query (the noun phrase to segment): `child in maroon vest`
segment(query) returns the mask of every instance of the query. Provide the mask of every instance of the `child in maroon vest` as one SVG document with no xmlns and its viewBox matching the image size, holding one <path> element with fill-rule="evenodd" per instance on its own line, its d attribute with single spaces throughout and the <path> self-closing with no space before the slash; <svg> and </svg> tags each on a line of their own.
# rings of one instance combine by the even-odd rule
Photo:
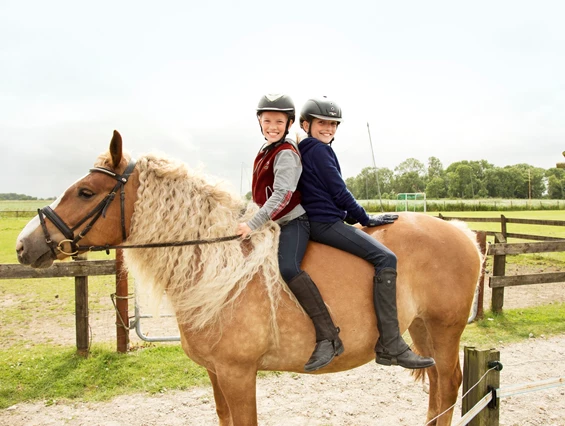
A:
<svg viewBox="0 0 565 426">
<path fill-rule="evenodd" d="M 308 217 L 300 202 L 300 194 L 296 189 L 302 170 L 300 155 L 294 141 L 286 137 L 295 117 L 295 109 L 292 99 L 285 95 L 264 95 L 257 106 L 257 116 L 266 143 L 259 152 L 254 162 L 252 185 L 253 201 L 260 206 L 259 211 L 246 223 L 239 223 L 237 233 L 245 239 L 250 233 L 270 220 L 276 221 L 281 228 L 278 257 L 281 275 L 301 305 L 312 320 L 316 331 L 316 345 L 312 355 L 305 365 L 305 371 L 315 371 L 329 364 L 335 356 L 344 352 L 343 345 L 338 335 L 339 330 L 334 324 L 316 285 L 305 271 L 300 268 L 308 243 L 310 230 Z"/>
</svg>

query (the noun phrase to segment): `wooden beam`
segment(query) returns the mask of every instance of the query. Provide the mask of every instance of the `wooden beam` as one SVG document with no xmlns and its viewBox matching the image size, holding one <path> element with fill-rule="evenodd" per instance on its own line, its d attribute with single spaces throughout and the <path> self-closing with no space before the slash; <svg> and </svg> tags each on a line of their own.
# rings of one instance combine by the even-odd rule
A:
<svg viewBox="0 0 565 426">
<path fill-rule="evenodd" d="M 530 240 L 543 241 L 564 241 L 564 239 L 562 238 L 535 235 L 523 234 L 511 233 L 507 233 L 507 237 L 510 238 L 514 238 Z"/>
<path fill-rule="evenodd" d="M 23 279 L 40 278 L 63 277 L 89 276 L 102 275 L 115 275 L 116 271 L 116 264 L 115 260 L 94 260 L 90 261 L 82 260 L 71 262 L 56 262 L 51 267 L 43 269 L 38 269 L 23 265 L 17 264 L 0 264 L 0 279 Z"/>
<path fill-rule="evenodd" d="M 497 217 L 489 218 L 467 217 L 450 217 L 441 215 L 441 216 L 437 216 L 444 220 L 457 220 L 467 222 L 492 222 L 496 223 L 501 221 L 501 219 Z"/>
<path fill-rule="evenodd" d="M 489 287 L 494 288 L 534 284 L 540 284 L 564 282 L 565 284 L 565 272 L 553 272 L 551 273 L 541 273 L 529 275 L 501 276 L 493 276 L 489 278 Z"/>
<path fill-rule="evenodd" d="M 553 252 L 565 251 L 565 240 L 559 240 L 561 241 L 556 241 L 532 243 L 497 243 L 489 245 L 488 255 L 500 255 L 519 254 L 530 253 Z"/>
<path fill-rule="evenodd" d="M 532 219 L 512 218 L 507 218 L 507 222 L 509 223 L 526 224 L 538 225 L 559 226 L 565 226 L 565 220 L 544 220 Z"/>
</svg>

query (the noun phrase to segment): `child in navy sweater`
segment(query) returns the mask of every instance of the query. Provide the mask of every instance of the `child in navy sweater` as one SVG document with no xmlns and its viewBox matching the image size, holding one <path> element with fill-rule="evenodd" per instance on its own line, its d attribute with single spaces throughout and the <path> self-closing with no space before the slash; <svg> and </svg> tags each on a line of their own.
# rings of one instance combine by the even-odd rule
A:
<svg viewBox="0 0 565 426">
<path fill-rule="evenodd" d="M 338 127 L 342 120 L 342 112 L 338 104 L 325 98 L 308 100 L 301 111 L 300 126 L 309 135 L 299 145 L 303 168 L 298 187 L 302 196 L 302 204 L 310 220 L 310 236 L 312 240 L 329 245 L 353 254 L 370 262 L 375 268 L 373 300 L 376 314 L 379 337 L 375 347 L 376 362 L 382 365 L 399 365 L 405 368 L 414 369 L 432 367 L 435 363 L 434 358 L 421 357 L 413 352 L 400 335 L 396 303 L 397 258 L 393 252 L 368 234 L 355 227 L 345 224 L 344 220 L 351 224 L 359 222 L 361 225 L 371 227 L 392 224 L 399 216 L 392 215 L 369 216 L 358 203 L 348 189 L 341 175 L 340 165 L 331 145 Z"/>
</svg>

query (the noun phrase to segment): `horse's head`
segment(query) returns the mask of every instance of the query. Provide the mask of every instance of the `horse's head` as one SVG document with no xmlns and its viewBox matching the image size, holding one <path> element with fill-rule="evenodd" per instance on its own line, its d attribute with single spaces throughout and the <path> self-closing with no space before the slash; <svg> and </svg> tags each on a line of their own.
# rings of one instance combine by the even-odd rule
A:
<svg viewBox="0 0 565 426">
<path fill-rule="evenodd" d="M 49 206 L 39 210 L 38 215 L 29 222 L 17 238 L 16 249 L 18 261 L 23 264 L 38 268 L 49 267 L 55 259 L 61 259 L 88 251 L 89 246 L 112 245 L 121 243 L 128 235 L 138 183 L 137 175 L 134 171 L 134 163 L 122 154 L 122 140 L 119 132 L 115 131 L 108 152 L 100 156 L 88 174 L 73 184 L 55 201 Z"/>
</svg>

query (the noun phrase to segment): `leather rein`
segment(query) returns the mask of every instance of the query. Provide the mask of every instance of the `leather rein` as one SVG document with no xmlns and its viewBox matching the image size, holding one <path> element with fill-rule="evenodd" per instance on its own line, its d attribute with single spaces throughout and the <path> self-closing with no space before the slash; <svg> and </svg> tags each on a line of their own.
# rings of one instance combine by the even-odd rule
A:
<svg viewBox="0 0 565 426">
<path fill-rule="evenodd" d="M 239 235 L 197 240 L 125 245 L 105 245 L 79 246 L 78 242 L 89 232 L 100 217 L 105 218 L 107 209 L 120 190 L 120 203 L 121 221 L 122 241 L 126 241 L 127 235 L 125 216 L 125 187 L 135 167 L 135 160 L 130 160 L 124 172 L 120 175 L 106 168 L 98 167 L 90 169 L 90 173 L 96 172 L 103 173 L 113 178 L 118 182 L 100 203 L 96 206 L 73 227 L 68 226 L 65 222 L 51 207 L 47 206 L 37 211 L 46 242 L 54 256 L 57 257 L 57 251 L 68 256 L 76 257 L 80 252 L 93 251 L 106 251 L 108 255 L 110 249 L 158 248 L 167 247 L 175 247 L 204 244 L 235 240 Z M 49 219 L 65 238 L 58 243 L 53 242 L 47 228 L 45 218 Z M 82 231 L 75 235 L 76 230 L 90 219 Z M 62 244 L 70 243 L 70 252 L 65 251 Z"/>
</svg>

